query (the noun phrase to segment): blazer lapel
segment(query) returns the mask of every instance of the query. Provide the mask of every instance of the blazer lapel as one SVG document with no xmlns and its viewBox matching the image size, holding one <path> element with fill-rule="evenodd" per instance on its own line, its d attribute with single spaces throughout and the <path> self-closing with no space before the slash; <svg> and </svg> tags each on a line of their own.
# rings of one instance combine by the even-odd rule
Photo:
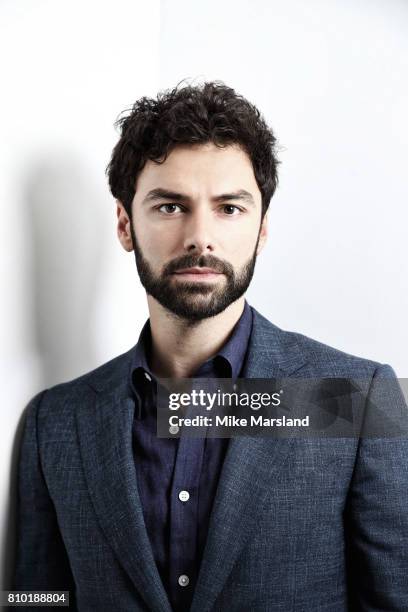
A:
<svg viewBox="0 0 408 612">
<path fill-rule="evenodd" d="M 211 609 L 224 585 L 241 550 L 259 524 L 258 520 L 267 497 L 273 491 L 274 481 L 278 476 L 293 443 L 293 438 L 278 439 L 255 437 L 240 437 L 231 439 L 222 470 L 210 520 L 208 535 L 192 605 L 191 612 L 206 612 Z M 305 364 L 301 351 L 295 340 L 291 340 L 289 336 L 273 325 L 253 309 L 253 327 L 243 372 L 243 378 L 284 378 L 292 375 Z"/>
<path fill-rule="evenodd" d="M 140 498 L 138 492 L 132 446 L 132 429 L 134 410 L 134 401 L 127 397 L 124 382 L 115 385 L 115 381 L 109 380 L 115 391 L 109 392 L 99 392 L 94 403 L 83 405 L 77 412 L 77 424 L 82 458 L 89 492 L 101 527 L 121 564 L 128 574 L 151 611 L 164 612 L 171 612 L 171 608 L 157 569 L 144 521 Z M 126 381 L 127 370 L 121 369 L 120 381 Z"/>
</svg>

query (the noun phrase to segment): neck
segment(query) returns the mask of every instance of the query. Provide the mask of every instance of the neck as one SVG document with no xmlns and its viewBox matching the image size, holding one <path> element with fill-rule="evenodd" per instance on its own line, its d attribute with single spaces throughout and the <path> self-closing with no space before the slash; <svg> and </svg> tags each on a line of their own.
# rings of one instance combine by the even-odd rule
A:
<svg viewBox="0 0 408 612">
<path fill-rule="evenodd" d="M 216 354 L 226 342 L 243 312 L 245 300 L 244 296 L 235 301 L 231 305 L 218 315 L 193 323 L 179 317 L 163 307 L 155 299 L 148 295 L 148 302 L 152 340 L 151 368 L 155 376 L 166 378 L 186 378 L 191 377 L 201 364 Z"/>
</svg>

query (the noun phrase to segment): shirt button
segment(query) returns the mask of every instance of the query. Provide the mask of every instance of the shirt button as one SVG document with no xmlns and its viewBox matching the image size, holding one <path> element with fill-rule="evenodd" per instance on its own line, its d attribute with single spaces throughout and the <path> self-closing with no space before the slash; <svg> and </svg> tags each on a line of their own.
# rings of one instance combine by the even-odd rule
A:
<svg viewBox="0 0 408 612">
<path fill-rule="evenodd" d="M 180 575 L 178 579 L 178 584 L 183 587 L 187 586 L 189 583 L 189 577 L 186 575 Z"/>
<path fill-rule="evenodd" d="M 147 380 L 150 381 L 152 380 L 150 375 L 146 372 L 144 372 L 144 375 Z"/>
<path fill-rule="evenodd" d="M 169 427 L 169 432 L 172 434 L 177 434 L 179 431 L 179 426 L 175 425 L 173 425 Z"/>
<path fill-rule="evenodd" d="M 183 491 L 180 491 L 178 496 L 181 502 L 186 502 L 189 500 L 190 496 L 189 492 L 185 490 L 181 490 Z"/>
</svg>

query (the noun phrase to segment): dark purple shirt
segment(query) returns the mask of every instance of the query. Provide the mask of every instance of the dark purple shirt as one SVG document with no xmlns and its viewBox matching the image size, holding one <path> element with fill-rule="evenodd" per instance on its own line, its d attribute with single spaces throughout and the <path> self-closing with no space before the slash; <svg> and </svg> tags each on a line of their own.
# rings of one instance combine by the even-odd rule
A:
<svg viewBox="0 0 408 612">
<path fill-rule="evenodd" d="M 229 440 L 221 438 L 157 438 L 156 433 L 156 382 L 149 366 L 150 362 L 151 340 L 149 319 L 143 328 L 136 346 L 131 371 L 131 386 L 135 396 L 136 406 L 133 430 L 133 447 L 138 485 L 146 527 L 159 573 L 172 605 L 177 612 L 189 611 L 205 545 L 211 511 L 222 466 Z M 252 311 L 246 300 L 244 310 L 229 339 L 215 357 L 205 361 L 194 374 L 194 378 L 230 378 L 234 380 L 240 376 L 244 361 L 252 326 Z"/>
</svg>

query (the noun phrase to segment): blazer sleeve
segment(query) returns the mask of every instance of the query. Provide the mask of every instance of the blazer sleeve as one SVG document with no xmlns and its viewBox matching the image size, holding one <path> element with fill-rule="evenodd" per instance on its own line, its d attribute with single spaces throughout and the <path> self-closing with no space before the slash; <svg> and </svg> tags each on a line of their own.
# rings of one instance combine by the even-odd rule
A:
<svg viewBox="0 0 408 612">
<path fill-rule="evenodd" d="M 76 611 L 75 596 L 75 585 L 67 554 L 59 528 L 55 508 L 49 494 L 42 470 L 39 452 L 37 429 L 37 412 L 46 391 L 36 396 L 27 406 L 18 469 L 18 491 L 17 546 L 13 590 L 62 590 L 70 592 L 70 610 Z M 38 606 L 23 609 L 38 610 Z"/>
<path fill-rule="evenodd" d="M 381 365 L 376 370 L 371 383 L 366 405 L 365 427 L 360 438 L 355 467 L 346 510 L 346 523 L 348 554 L 348 573 L 350 600 L 350 610 L 359 612 L 384 610 L 396 612 L 408 611 L 408 438 L 407 434 L 408 410 L 398 381 L 391 367 L 387 365 Z M 384 423 L 393 423 L 394 427 L 386 425 L 380 438 L 378 434 L 381 414 L 384 418 Z M 370 423 L 370 414 L 377 414 L 375 423 Z"/>
</svg>

